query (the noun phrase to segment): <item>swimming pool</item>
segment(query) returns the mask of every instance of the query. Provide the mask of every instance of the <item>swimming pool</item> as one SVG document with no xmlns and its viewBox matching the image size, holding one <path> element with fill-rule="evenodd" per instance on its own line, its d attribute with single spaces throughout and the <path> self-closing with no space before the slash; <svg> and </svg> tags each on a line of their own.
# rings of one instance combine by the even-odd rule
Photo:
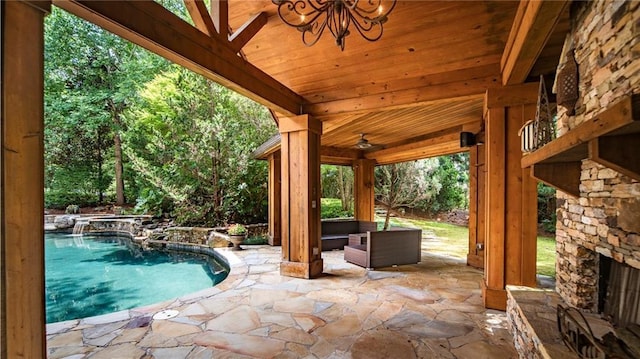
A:
<svg viewBox="0 0 640 359">
<path fill-rule="evenodd" d="M 144 251 L 131 244 L 127 238 L 109 237 L 80 236 L 46 233 L 45 238 L 45 259 L 46 305 L 47 323 L 55 322 L 98 315 L 151 304 L 178 297 L 210 287 L 222 281 L 227 275 L 227 269 L 217 260 L 209 256 L 187 253 L 156 250 Z"/>
</svg>

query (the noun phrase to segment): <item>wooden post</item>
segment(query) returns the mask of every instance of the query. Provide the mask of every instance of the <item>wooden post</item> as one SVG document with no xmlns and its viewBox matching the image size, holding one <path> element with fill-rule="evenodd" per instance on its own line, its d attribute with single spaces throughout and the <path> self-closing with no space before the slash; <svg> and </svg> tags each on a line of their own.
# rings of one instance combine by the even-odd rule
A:
<svg viewBox="0 0 640 359">
<path fill-rule="evenodd" d="M 269 176 L 268 191 L 268 224 L 269 236 L 268 241 L 271 246 L 281 246 L 281 220 L 282 216 L 281 211 L 281 154 L 280 150 L 279 150 L 268 156 Z"/>
<path fill-rule="evenodd" d="M 283 261 L 279 269 L 282 275 L 301 278 L 313 278 L 319 276 L 323 269 L 323 262 L 321 258 L 320 194 L 320 137 L 322 133 L 322 122 L 305 115 L 280 119 L 279 128 L 281 135 L 282 199 L 281 205 L 282 215 L 282 249 Z"/>
<path fill-rule="evenodd" d="M 520 168 L 521 157 L 520 142 L 518 131 L 523 124 L 535 116 L 538 86 L 537 82 L 488 90 L 485 97 L 486 149 L 486 167 L 485 258 L 485 279 L 483 287 L 483 297 L 486 308 L 506 310 L 506 295 L 505 286 L 509 284 L 531 286 L 536 286 L 536 254 L 537 212 L 536 183 L 529 175 L 529 170 Z"/>
<path fill-rule="evenodd" d="M 375 160 L 361 159 L 353 160 L 354 182 L 354 215 L 356 220 L 373 221 L 375 216 L 374 199 L 374 179 Z"/>
<path fill-rule="evenodd" d="M 44 283 L 43 187 L 44 167 L 43 150 L 44 116 L 43 112 L 44 34 L 43 18 L 50 10 L 51 2 L 2 1 L 1 6 L 2 64 L 1 82 L 2 86 L 0 139 L 2 151 L 0 166 L 1 176 L 0 206 L 1 274 L 0 284 L 1 318 L 1 358 L 46 358 Z"/>
<path fill-rule="evenodd" d="M 467 264 L 477 268 L 484 268 L 485 238 L 485 205 L 486 198 L 485 194 L 486 188 L 486 179 L 485 181 L 486 172 L 484 164 L 485 160 L 485 145 L 476 145 L 470 149 L 470 163 L 469 190 L 470 194 L 469 211 L 469 249 L 467 257 Z"/>
</svg>

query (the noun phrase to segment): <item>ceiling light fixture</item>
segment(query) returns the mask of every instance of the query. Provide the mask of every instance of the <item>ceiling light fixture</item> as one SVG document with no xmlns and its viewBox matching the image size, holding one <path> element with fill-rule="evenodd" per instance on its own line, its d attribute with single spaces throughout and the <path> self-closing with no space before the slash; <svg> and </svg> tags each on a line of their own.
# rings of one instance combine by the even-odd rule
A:
<svg viewBox="0 0 640 359">
<path fill-rule="evenodd" d="M 278 14 L 284 23 L 301 31 L 303 43 L 308 46 L 314 45 L 320 38 L 325 28 L 329 28 L 329 30 L 334 37 L 338 46 L 344 51 L 345 37 L 350 34 L 349 27 L 353 23 L 356 30 L 368 41 L 375 41 L 381 38 L 383 31 L 383 24 L 388 20 L 387 16 L 394 8 L 397 0 L 271 0 L 278 8 Z"/>
</svg>

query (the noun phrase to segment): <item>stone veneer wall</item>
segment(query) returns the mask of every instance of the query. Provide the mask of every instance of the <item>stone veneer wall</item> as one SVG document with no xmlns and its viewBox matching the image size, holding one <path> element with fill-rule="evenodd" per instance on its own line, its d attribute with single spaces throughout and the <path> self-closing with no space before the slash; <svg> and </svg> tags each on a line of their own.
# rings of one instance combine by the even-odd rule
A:
<svg viewBox="0 0 640 359">
<path fill-rule="evenodd" d="M 591 161 L 583 160 L 579 200 L 558 191 L 557 242 L 557 291 L 568 304 L 587 310 L 595 310 L 597 306 L 598 274 L 598 253 L 640 269 L 640 183 Z M 572 13 L 571 35 L 575 46 L 575 55 L 579 68 L 579 82 L 580 98 L 575 108 L 576 116 L 569 116 L 559 107 L 558 133 L 562 134 L 594 116 L 625 96 L 640 93 L 639 81 L 640 75 L 640 1 L 612 1 L 596 0 L 587 2 L 574 2 L 571 9 Z"/>
</svg>

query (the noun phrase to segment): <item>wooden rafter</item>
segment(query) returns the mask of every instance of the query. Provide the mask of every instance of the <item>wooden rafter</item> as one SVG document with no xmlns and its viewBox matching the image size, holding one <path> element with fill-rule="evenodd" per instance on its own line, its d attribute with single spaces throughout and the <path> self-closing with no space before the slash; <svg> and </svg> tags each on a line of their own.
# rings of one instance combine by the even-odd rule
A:
<svg viewBox="0 0 640 359">
<path fill-rule="evenodd" d="M 254 37 L 259 30 L 267 23 L 268 17 L 266 13 L 260 12 L 252 17 L 229 37 L 230 44 L 232 48 L 236 51 L 240 51 L 249 40 Z"/>
<path fill-rule="evenodd" d="M 214 36 L 217 35 L 217 30 L 203 0 L 184 0 L 184 4 L 190 15 L 197 29 L 210 36 Z"/>
<path fill-rule="evenodd" d="M 252 17 L 236 31 L 232 31 L 228 23 L 228 0 L 212 0 L 211 5 L 212 11 L 210 15 L 203 0 L 183 0 L 196 28 L 211 37 L 217 37 L 228 44 L 236 53 L 241 51 L 242 47 L 257 34 L 258 31 L 267 23 L 268 17 L 266 13 L 262 12 L 256 14 Z"/>
<path fill-rule="evenodd" d="M 570 2 L 565 0 L 551 1 L 533 0 L 531 1 L 521 1 L 502 56 L 501 64 L 503 85 L 523 84 L 551 35 L 562 14 Z"/>
<path fill-rule="evenodd" d="M 228 0 L 211 0 L 211 15 L 216 29 L 221 38 L 227 39 L 229 34 L 228 29 L 229 28 L 228 21 Z"/>
<path fill-rule="evenodd" d="M 55 0 L 54 4 L 78 16 L 96 24 L 124 38 L 191 70 L 201 74 L 262 104 L 284 114 L 293 115 L 299 114 L 303 98 L 284 85 L 237 55 L 225 41 L 206 35 L 168 10 L 153 1 L 105 1 Z"/>
</svg>

